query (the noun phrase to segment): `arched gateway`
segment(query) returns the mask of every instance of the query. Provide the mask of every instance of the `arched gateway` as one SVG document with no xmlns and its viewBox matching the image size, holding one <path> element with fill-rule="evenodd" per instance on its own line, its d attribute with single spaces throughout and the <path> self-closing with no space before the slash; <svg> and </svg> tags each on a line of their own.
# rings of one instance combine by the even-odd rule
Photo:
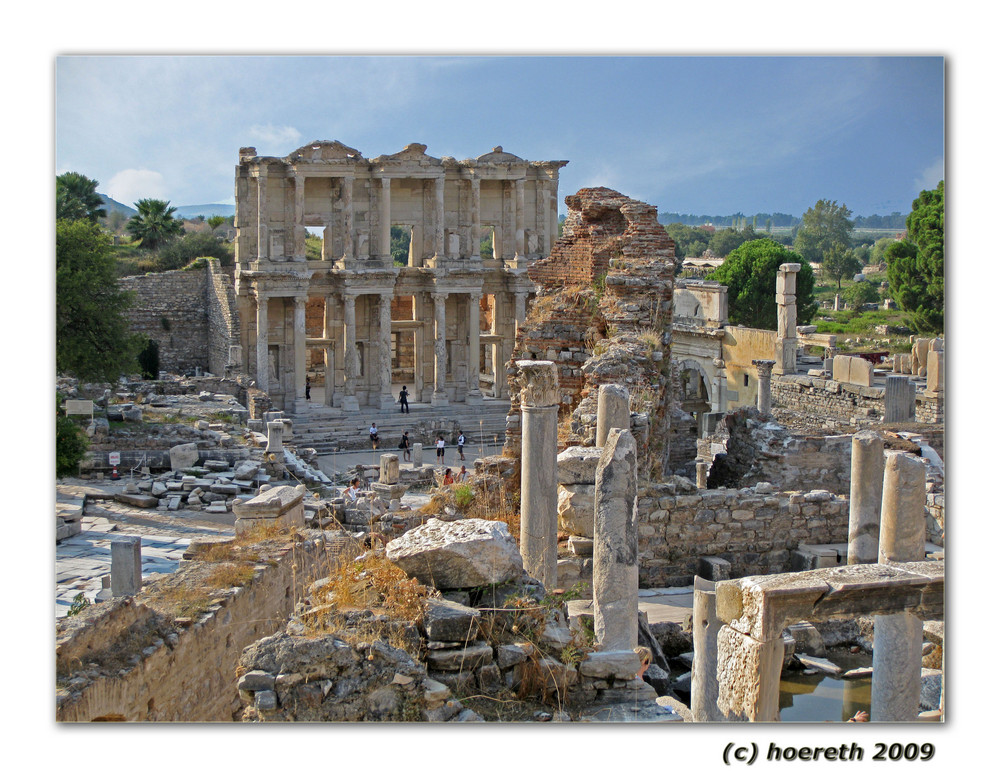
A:
<svg viewBox="0 0 1000 778">
<path fill-rule="evenodd" d="M 242 366 L 270 394 L 276 406 L 294 414 L 305 410 L 307 376 L 312 400 L 346 411 L 393 406 L 403 383 L 412 401 L 441 406 L 507 396 L 505 365 L 511 354 L 516 330 L 534 286 L 525 273 L 528 263 L 547 255 L 557 235 L 558 175 L 566 161 L 530 162 L 497 148 L 473 160 L 430 157 L 422 144 L 411 144 L 396 154 L 369 159 L 337 141 L 315 141 L 282 158 L 257 155 L 255 148 L 241 148 L 236 173 L 236 290 L 240 313 Z M 394 265 L 389 242 L 393 225 L 404 228 L 411 236 L 408 264 Z M 320 259 L 306 258 L 306 232 L 322 237 Z M 481 255 L 482 236 L 491 237 L 492 255 Z"/>
</svg>

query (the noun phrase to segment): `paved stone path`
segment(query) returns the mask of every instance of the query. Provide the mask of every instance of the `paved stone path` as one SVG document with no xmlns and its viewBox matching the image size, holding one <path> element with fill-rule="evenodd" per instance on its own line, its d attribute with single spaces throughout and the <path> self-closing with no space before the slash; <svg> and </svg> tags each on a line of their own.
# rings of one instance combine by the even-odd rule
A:
<svg viewBox="0 0 1000 778">
<path fill-rule="evenodd" d="M 124 482 L 106 482 L 96 486 L 84 481 L 74 482 L 60 482 L 57 488 L 57 511 L 70 512 L 75 516 L 80 511 L 81 532 L 56 544 L 55 575 L 56 592 L 55 615 L 57 619 L 67 613 L 75 597 L 82 592 L 91 603 L 102 588 L 102 577 L 110 575 L 112 540 L 127 535 L 141 536 L 141 563 L 143 576 L 174 572 L 192 539 L 233 536 L 233 514 L 213 516 L 197 511 L 167 512 L 141 509 L 114 502 L 113 495 L 124 488 Z"/>
</svg>

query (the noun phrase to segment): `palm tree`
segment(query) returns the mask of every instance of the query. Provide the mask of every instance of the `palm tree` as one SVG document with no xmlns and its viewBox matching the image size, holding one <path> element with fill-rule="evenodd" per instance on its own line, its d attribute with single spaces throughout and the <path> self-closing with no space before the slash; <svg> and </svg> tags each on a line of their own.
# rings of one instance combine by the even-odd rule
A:
<svg viewBox="0 0 1000 778">
<path fill-rule="evenodd" d="M 165 243 L 173 236 L 180 235 L 183 231 L 183 221 L 172 216 L 177 208 L 169 206 L 169 201 L 165 201 L 153 199 L 141 199 L 134 204 L 139 213 L 130 219 L 127 225 L 127 229 L 134 239 L 139 240 L 141 247 L 155 250 Z"/>
<path fill-rule="evenodd" d="M 99 217 L 106 217 L 106 212 L 103 207 L 104 203 L 100 195 L 96 191 L 98 182 L 76 172 L 68 172 L 56 177 L 56 218 L 71 221 L 85 219 L 96 223 Z"/>
</svg>

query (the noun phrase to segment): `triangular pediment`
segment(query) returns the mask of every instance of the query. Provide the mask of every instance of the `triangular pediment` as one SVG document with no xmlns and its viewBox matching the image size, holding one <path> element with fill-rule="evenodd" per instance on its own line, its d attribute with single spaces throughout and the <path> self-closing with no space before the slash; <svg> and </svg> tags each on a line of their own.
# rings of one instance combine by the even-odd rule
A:
<svg viewBox="0 0 1000 778">
<path fill-rule="evenodd" d="M 338 141 L 315 141 L 301 147 L 289 155 L 287 159 L 291 161 L 303 160 L 308 161 L 356 161 L 361 159 L 361 152 Z"/>
</svg>

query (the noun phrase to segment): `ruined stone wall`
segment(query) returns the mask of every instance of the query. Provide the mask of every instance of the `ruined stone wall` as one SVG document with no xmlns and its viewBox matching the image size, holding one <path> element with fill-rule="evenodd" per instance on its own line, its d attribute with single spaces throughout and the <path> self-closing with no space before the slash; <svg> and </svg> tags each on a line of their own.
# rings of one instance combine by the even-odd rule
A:
<svg viewBox="0 0 1000 778">
<path fill-rule="evenodd" d="M 209 315 L 207 301 L 209 279 L 208 272 L 177 270 L 168 272 L 122 278 L 120 284 L 122 289 L 135 292 L 135 302 L 128 312 L 131 330 L 156 341 L 159 347 L 160 370 L 181 374 L 194 371 L 196 367 L 208 371 L 210 362 L 209 335 Z"/>
<path fill-rule="evenodd" d="M 208 258 L 207 308 L 208 346 L 208 370 L 215 375 L 222 376 L 226 374 L 226 368 L 230 361 L 230 347 L 240 345 L 240 325 L 235 293 L 233 274 L 232 270 L 223 269 L 218 259 Z"/>
<path fill-rule="evenodd" d="M 155 622 L 151 611 L 142 606 L 147 590 L 135 598 L 136 605 L 116 601 L 86 609 L 79 618 L 64 621 L 57 636 L 57 673 L 63 668 L 56 700 L 56 721 L 92 721 L 96 719 L 134 721 L 234 721 L 242 707 L 234 683 L 236 667 L 242 648 L 282 628 L 303 588 L 327 560 L 322 543 L 306 541 L 283 552 L 273 565 L 260 564 L 252 584 L 216 601 L 206 613 L 189 623 L 181 619 L 155 630 L 149 627 Z M 88 658 L 116 643 L 126 629 L 135 634 L 149 633 L 151 645 L 132 649 L 136 659 L 122 672 L 87 676 Z M 166 631 L 165 639 L 156 635 Z"/>
<path fill-rule="evenodd" d="M 884 387 L 867 387 L 843 383 L 822 378 L 798 375 L 774 376 L 771 385 L 773 406 L 811 414 L 815 416 L 849 420 L 853 418 L 881 419 L 885 411 Z"/>
<path fill-rule="evenodd" d="M 934 424 L 943 423 L 944 419 L 944 397 L 931 397 L 921 393 L 917 393 L 916 398 L 916 421 Z M 938 453 L 943 453 L 943 449 Z"/>
<path fill-rule="evenodd" d="M 671 484 L 652 484 L 640 488 L 638 536 L 640 567 L 640 587 L 690 585 L 700 556 L 718 556 L 732 563 L 731 577 L 785 572 L 790 569 L 791 552 L 801 544 L 845 543 L 848 535 L 849 500 L 826 491 L 761 493 L 748 489 L 709 490 L 691 494 L 676 495 Z"/>
</svg>

